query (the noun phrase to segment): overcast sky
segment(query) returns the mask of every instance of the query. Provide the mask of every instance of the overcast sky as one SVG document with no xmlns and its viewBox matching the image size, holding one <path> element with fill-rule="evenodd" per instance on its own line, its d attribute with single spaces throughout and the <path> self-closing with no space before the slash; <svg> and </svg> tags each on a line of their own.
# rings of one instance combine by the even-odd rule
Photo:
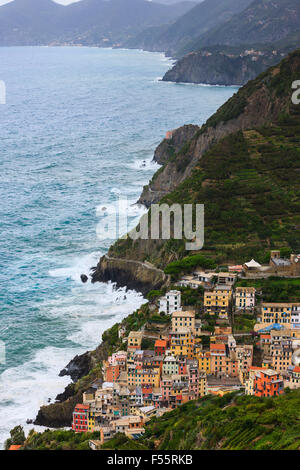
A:
<svg viewBox="0 0 300 470">
<path fill-rule="evenodd" d="M 66 5 L 74 2 L 75 1 L 79 1 L 77 0 L 55 0 L 57 4 L 58 3 Z M 8 3 L 13 0 L 0 0 L 0 6 L 4 4 Z"/>
</svg>

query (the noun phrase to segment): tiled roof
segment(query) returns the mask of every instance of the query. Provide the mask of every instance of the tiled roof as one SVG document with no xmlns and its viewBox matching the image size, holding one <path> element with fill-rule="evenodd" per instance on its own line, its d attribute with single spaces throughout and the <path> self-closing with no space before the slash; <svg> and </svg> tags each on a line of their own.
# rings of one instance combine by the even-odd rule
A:
<svg viewBox="0 0 300 470">
<path fill-rule="evenodd" d="M 155 347 L 166 347 L 167 345 L 167 341 L 165 340 L 156 340 L 155 343 Z"/>
<path fill-rule="evenodd" d="M 77 403 L 76 408 L 85 410 L 89 410 L 89 405 L 79 404 L 78 405 Z"/>
<path fill-rule="evenodd" d="M 226 348 L 224 343 L 220 343 L 216 344 L 211 344 L 210 347 L 211 350 L 224 350 L 224 352 Z"/>
</svg>

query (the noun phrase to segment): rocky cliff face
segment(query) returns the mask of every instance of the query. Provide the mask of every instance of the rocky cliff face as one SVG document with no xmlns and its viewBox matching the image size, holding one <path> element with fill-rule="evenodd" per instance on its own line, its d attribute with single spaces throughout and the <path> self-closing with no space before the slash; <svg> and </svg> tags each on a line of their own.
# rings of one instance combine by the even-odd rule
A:
<svg viewBox="0 0 300 470">
<path fill-rule="evenodd" d="M 185 125 L 170 132 L 170 137 L 163 140 L 156 149 L 155 151 L 153 160 L 161 165 L 165 165 L 170 160 L 183 148 L 186 143 L 192 139 L 196 132 L 200 130 L 199 126 L 195 125 Z M 148 208 L 151 204 L 156 202 L 164 196 L 169 191 L 168 185 L 154 191 L 150 184 L 145 186 L 137 203 L 145 205 Z"/>
<path fill-rule="evenodd" d="M 224 85 L 228 86 L 233 85 L 243 85 L 254 78 L 259 74 L 278 61 L 278 57 L 271 54 L 267 54 L 262 56 L 250 56 L 240 57 L 240 55 L 235 56 L 222 53 L 214 53 L 203 51 L 188 54 L 176 63 L 173 68 L 168 71 L 163 78 L 163 81 L 203 84 L 220 85 Z"/>
<path fill-rule="evenodd" d="M 145 187 L 139 201 L 148 207 L 153 203 L 156 203 L 167 193 L 174 190 L 178 185 L 188 177 L 206 151 L 208 150 L 211 144 L 236 131 L 258 126 L 262 126 L 267 122 L 275 118 L 286 109 L 289 104 L 285 96 L 283 99 L 273 96 L 272 91 L 259 78 L 250 83 L 236 94 L 212 116 L 202 128 L 195 132 L 192 138 L 187 138 L 186 141 L 182 140 L 179 147 L 175 147 L 169 159 L 166 159 L 168 152 L 163 153 L 165 162 L 163 166 L 154 176 L 148 186 Z M 271 71 L 274 76 L 280 71 L 276 67 Z M 168 149 L 167 144 L 164 140 L 160 148 Z M 184 128 L 181 128 L 183 134 L 184 136 Z M 180 130 L 175 131 L 180 134 Z M 173 145 L 171 140 L 169 145 Z"/>
<path fill-rule="evenodd" d="M 170 194 L 172 191 L 172 200 L 178 202 L 184 200 L 182 195 L 179 200 L 176 196 L 184 182 L 194 174 L 197 168 L 202 165 L 202 158 L 209 153 L 211 148 L 223 139 L 234 133 L 264 126 L 271 125 L 282 115 L 289 114 L 289 109 L 291 102 L 291 84 L 298 76 L 300 52 L 297 51 L 284 60 L 277 66 L 271 68 L 243 87 L 226 103 L 199 129 L 190 137 L 180 139 L 180 145 L 172 147 L 172 140 L 162 142 L 157 153 L 159 161 L 165 162 L 154 176 L 148 186 L 144 188 L 140 201 L 147 207 L 156 202 L 168 200 Z M 127 239 L 120 239 L 109 250 L 109 256 L 118 259 L 149 261 L 156 266 L 163 268 L 166 264 L 180 256 L 184 255 L 184 244 L 173 240 L 173 243 L 154 240 L 138 240 L 134 242 Z M 100 280 L 109 279 L 112 273 L 106 263 L 101 262 L 96 271 L 101 273 Z M 214 183 L 205 180 L 197 189 L 190 190 L 194 195 L 195 201 L 201 189 Z M 115 274 L 117 270 L 118 262 L 124 271 L 121 276 L 125 279 L 128 265 L 115 260 Z M 184 136 L 185 127 L 176 131 L 176 135 Z M 188 199 L 189 192 L 186 186 L 184 199 Z"/>
<path fill-rule="evenodd" d="M 143 293 L 144 294 L 153 289 L 159 289 L 168 283 L 168 278 L 162 270 L 158 269 L 149 263 L 144 263 L 140 261 L 104 256 L 101 259 L 92 276 L 92 282 L 98 282 L 96 281 L 104 282 L 111 281 L 116 283 L 120 288 L 125 286 L 129 289 L 134 289 Z"/>
</svg>

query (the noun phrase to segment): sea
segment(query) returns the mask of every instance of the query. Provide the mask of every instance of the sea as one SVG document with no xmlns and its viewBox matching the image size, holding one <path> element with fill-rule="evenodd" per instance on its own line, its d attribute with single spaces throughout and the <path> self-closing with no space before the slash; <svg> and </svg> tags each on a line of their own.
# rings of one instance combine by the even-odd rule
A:
<svg viewBox="0 0 300 470">
<path fill-rule="evenodd" d="M 161 78 L 172 64 L 163 54 L 132 50 L 68 47 L 0 47 L 0 80 L 6 89 L 6 104 L 0 104 L 0 422 L 0 448 L 9 434 L 9 430 L 17 424 L 23 425 L 26 431 L 34 426 L 25 424 L 27 419 L 34 419 L 40 406 L 54 400 L 70 381 L 70 377 L 59 377 L 58 373 L 76 355 L 95 348 L 101 341 L 102 332 L 137 309 L 145 300 L 140 293 L 117 288 L 112 284 L 81 282 L 81 274 L 90 275 L 90 269 L 108 249 L 114 239 L 135 225 L 146 209 L 135 204 L 143 187 L 159 167 L 152 159 L 156 147 L 168 131 L 187 123 L 201 124 L 238 89 L 231 87 L 191 85 L 162 82 Z M 114 222 L 114 208 L 117 203 L 126 212 L 127 224 Z M 106 229 L 102 230 L 106 214 L 110 214 Z"/>
</svg>

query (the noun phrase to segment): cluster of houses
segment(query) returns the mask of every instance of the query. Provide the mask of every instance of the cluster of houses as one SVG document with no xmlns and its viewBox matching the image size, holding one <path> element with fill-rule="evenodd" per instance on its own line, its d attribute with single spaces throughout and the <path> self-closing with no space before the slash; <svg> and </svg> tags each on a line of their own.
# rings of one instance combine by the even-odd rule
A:
<svg viewBox="0 0 300 470">
<path fill-rule="evenodd" d="M 237 273 L 223 272 L 219 273 L 211 272 L 207 273 L 203 272 L 194 272 L 192 275 L 183 277 L 176 285 L 195 289 L 200 286 L 204 288 L 204 313 L 217 316 L 223 320 L 228 320 L 231 310 L 242 311 L 247 311 L 253 313 L 255 306 L 256 291 L 254 287 L 236 287 L 234 290 L 233 287 L 237 279 Z M 164 312 L 168 314 L 175 310 L 180 309 L 180 291 L 173 290 L 160 300 L 159 309 L 160 313 Z"/>
<path fill-rule="evenodd" d="M 198 272 L 181 279 L 180 285 L 196 288 L 201 284 L 204 288 L 203 312 L 207 315 L 216 315 L 217 319 L 213 333 L 205 331 L 203 322 L 196 315 L 193 309 L 182 306 L 180 290 L 171 290 L 158 300 L 158 312 L 170 315 L 170 323 L 162 333 L 157 333 L 153 340 L 152 349 L 142 349 L 144 330 L 130 332 L 127 338 L 123 337 L 126 331 L 120 326 L 119 333 L 125 347 L 113 353 L 103 364 L 103 381 L 97 381 L 83 395 L 83 403 L 76 405 L 73 415 L 72 429 L 76 432 L 100 431 L 100 442 L 92 441 L 91 446 L 97 447 L 120 431 L 129 437 L 137 438 L 143 434 L 145 423 L 154 416 L 158 416 L 188 401 L 210 394 L 222 395 L 235 390 L 240 390 L 249 395 L 270 397 L 282 394 L 285 387 L 296 388 L 300 387 L 300 369 L 297 353 L 300 347 L 300 303 L 261 303 L 258 308 L 255 301 L 256 292 L 254 287 L 234 287 L 238 274 L 236 266 L 236 273 L 231 269 L 223 273 L 207 272 Z M 258 312 L 257 322 L 252 333 L 233 334 L 230 322 L 232 312 Z M 260 352 L 260 367 L 253 365 L 254 348 Z M 244 341 L 246 334 L 251 341 Z"/>
</svg>

